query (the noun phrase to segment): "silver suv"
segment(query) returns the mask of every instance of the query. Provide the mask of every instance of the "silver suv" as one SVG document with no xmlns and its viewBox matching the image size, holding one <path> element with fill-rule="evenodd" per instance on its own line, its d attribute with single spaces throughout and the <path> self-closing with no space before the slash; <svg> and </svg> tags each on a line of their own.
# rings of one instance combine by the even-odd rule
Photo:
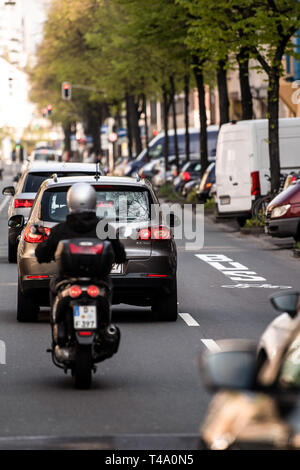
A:
<svg viewBox="0 0 300 470">
<path fill-rule="evenodd" d="M 57 162 L 53 163 L 37 163 L 27 164 L 26 168 L 18 182 L 17 187 L 11 186 L 5 187 L 2 192 L 5 195 L 13 196 L 8 209 L 8 221 L 13 216 L 18 214 L 24 216 L 25 220 L 28 219 L 36 194 L 42 182 L 55 174 L 59 177 L 64 176 L 94 175 L 96 167 L 94 164 L 82 163 L 62 163 Z M 8 259 L 11 264 L 17 262 L 17 248 L 20 231 L 10 227 L 8 229 Z"/>
<path fill-rule="evenodd" d="M 159 203 L 150 183 L 129 178 L 101 176 L 98 180 L 92 177 L 49 179 L 43 182 L 37 195 L 28 221 L 26 225 L 22 216 L 16 216 L 11 219 L 11 223 L 22 232 L 18 249 L 18 296 L 17 319 L 21 321 L 36 321 L 40 306 L 49 306 L 49 282 L 57 270 L 55 262 L 39 264 L 35 256 L 36 245 L 44 240 L 32 227 L 37 224 L 44 227 L 49 233 L 56 224 L 65 220 L 68 213 L 66 198 L 67 192 L 71 185 L 79 181 L 91 184 L 97 190 L 97 215 L 111 223 L 118 232 L 126 250 L 127 260 L 124 265 L 114 266 L 111 275 L 114 288 L 113 303 L 122 303 L 145 306 L 151 306 L 155 317 L 162 320 L 173 321 L 177 320 L 177 284 L 176 280 L 177 262 L 176 245 L 170 227 L 166 225 L 153 225 L 151 218 L 152 205 Z M 121 213 L 122 199 L 126 201 L 125 217 L 123 208 Z"/>
</svg>

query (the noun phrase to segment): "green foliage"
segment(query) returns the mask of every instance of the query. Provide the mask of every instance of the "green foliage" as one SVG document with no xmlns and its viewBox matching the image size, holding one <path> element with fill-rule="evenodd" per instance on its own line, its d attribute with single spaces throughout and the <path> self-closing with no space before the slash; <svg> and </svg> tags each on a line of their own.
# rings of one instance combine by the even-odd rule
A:
<svg viewBox="0 0 300 470">
<path fill-rule="evenodd" d="M 247 220 L 243 228 L 248 229 L 246 228 L 260 227 L 264 227 L 265 224 L 262 221 L 255 217 L 252 218 Z"/>
</svg>

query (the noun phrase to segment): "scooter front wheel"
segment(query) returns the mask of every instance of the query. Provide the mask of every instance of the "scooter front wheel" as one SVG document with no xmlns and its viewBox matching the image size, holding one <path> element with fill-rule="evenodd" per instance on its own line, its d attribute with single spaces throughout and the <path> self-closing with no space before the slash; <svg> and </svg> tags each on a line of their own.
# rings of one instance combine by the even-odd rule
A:
<svg viewBox="0 0 300 470">
<path fill-rule="evenodd" d="M 74 386 L 78 389 L 88 389 L 91 387 L 92 375 L 92 360 L 91 345 L 87 346 L 77 345 L 75 357 L 75 361 L 74 365 L 72 369 L 72 377 Z"/>
</svg>

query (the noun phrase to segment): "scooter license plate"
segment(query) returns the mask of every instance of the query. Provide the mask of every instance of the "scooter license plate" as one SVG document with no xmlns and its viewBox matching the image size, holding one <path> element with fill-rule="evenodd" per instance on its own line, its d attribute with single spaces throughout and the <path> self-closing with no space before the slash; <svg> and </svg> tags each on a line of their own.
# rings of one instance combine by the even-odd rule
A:
<svg viewBox="0 0 300 470">
<path fill-rule="evenodd" d="M 76 305 L 73 309 L 74 327 L 76 329 L 96 329 L 97 327 L 97 310 L 96 306 L 92 305 L 86 306 L 80 306 Z"/>
<path fill-rule="evenodd" d="M 111 271 L 111 274 L 122 274 L 123 272 L 123 264 L 113 264 Z"/>
</svg>

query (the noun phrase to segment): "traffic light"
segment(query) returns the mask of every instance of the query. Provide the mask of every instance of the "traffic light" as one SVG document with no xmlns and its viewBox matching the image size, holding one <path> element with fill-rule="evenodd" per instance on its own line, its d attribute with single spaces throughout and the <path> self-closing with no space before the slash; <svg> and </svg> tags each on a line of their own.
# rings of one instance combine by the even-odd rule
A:
<svg viewBox="0 0 300 470">
<path fill-rule="evenodd" d="M 62 99 L 65 100 L 71 100 L 72 96 L 72 87 L 70 83 L 68 82 L 63 82 L 62 85 Z"/>
<path fill-rule="evenodd" d="M 47 113 L 49 117 L 51 115 L 53 110 L 53 106 L 50 104 L 48 104 L 47 107 Z"/>
</svg>

